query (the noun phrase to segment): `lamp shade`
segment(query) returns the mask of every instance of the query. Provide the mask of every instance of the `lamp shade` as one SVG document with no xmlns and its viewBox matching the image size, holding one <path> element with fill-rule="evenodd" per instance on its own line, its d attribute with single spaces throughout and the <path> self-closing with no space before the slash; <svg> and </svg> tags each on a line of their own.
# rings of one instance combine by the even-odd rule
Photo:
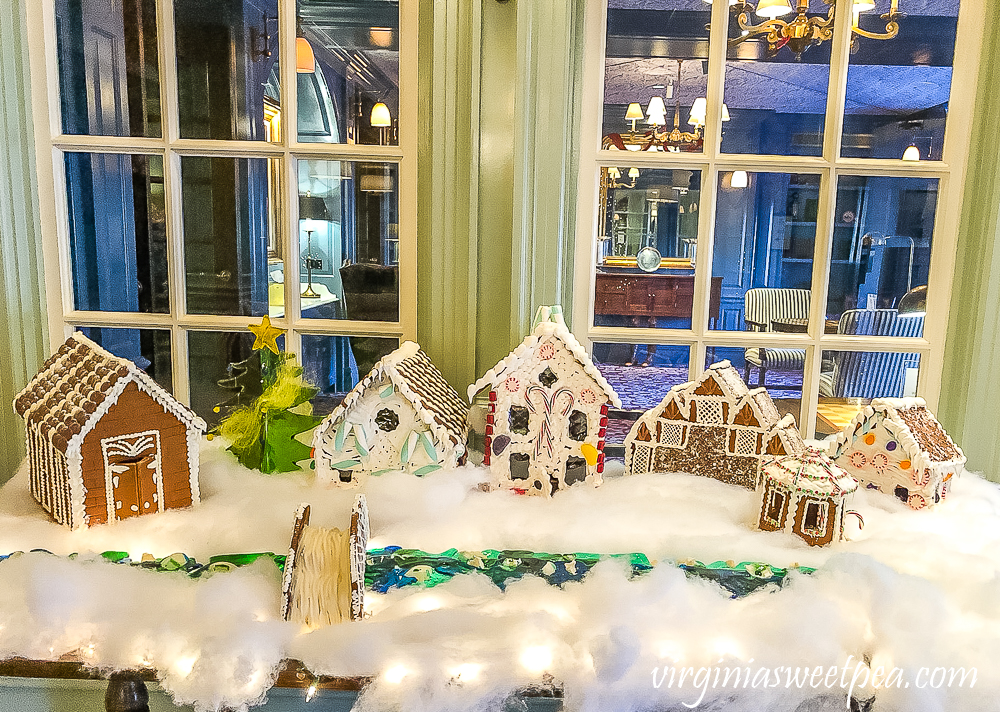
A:
<svg viewBox="0 0 1000 712">
<path fill-rule="evenodd" d="M 920 160 L 921 156 L 919 150 L 916 146 L 912 144 L 906 148 L 902 156 L 902 160 L 907 161 L 911 161 L 915 162 Z"/>
<path fill-rule="evenodd" d="M 706 121 L 707 103 L 705 97 L 698 97 L 695 100 L 691 108 L 688 123 L 695 126 L 704 126 Z"/>
<path fill-rule="evenodd" d="M 387 127 L 391 126 L 391 116 L 388 108 L 386 104 L 382 102 L 378 102 L 373 106 L 370 119 L 371 125 L 373 127 Z"/>
<path fill-rule="evenodd" d="M 738 170 L 732 173 L 730 184 L 733 189 L 742 189 L 748 187 L 748 175 L 746 171 Z"/>
<path fill-rule="evenodd" d="M 632 102 L 628 104 L 625 116 L 625 120 L 642 120 L 644 117 L 641 105 L 637 102 Z"/>
<path fill-rule="evenodd" d="M 646 112 L 648 117 L 647 123 L 654 125 L 660 125 L 665 124 L 665 117 L 666 109 L 662 96 L 656 95 L 650 99 Z"/>
<path fill-rule="evenodd" d="M 727 122 L 731 120 L 729 112 L 728 107 L 724 102 L 722 105 L 722 118 L 721 116 L 723 122 Z"/>
<path fill-rule="evenodd" d="M 759 0 L 756 10 L 756 14 L 761 17 L 772 19 L 791 13 L 793 10 L 788 0 Z"/>
<path fill-rule="evenodd" d="M 607 169 L 608 174 L 612 179 L 616 180 L 621 177 L 620 170 L 616 167 L 612 166 Z"/>
<path fill-rule="evenodd" d="M 635 167 L 630 167 L 628 173 L 628 177 L 634 179 L 639 177 L 639 169 Z"/>
<path fill-rule="evenodd" d="M 871 11 L 875 9 L 876 7 L 874 0 L 854 0 L 852 10 L 856 13 Z"/>
<path fill-rule="evenodd" d="M 315 72 L 315 56 L 312 48 L 306 37 L 296 37 L 296 69 L 298 73 L 311 73 Z"/>
<path fill-rule="evenodd" d="M 921 285 L 910 290 L 901 297 L 897 305 L 897 311 L 900 316 L 913 315 L 913 316 L 926 314 L 927 289 L 927 285 Z"/>
<path fill-rule="evenodd" d="M 310 220 L 329 221 L 331 217 L 324 201 L 321 197 L 309 195 L 304 195 L 299 197 L 299 221 Z"/>
</svg>

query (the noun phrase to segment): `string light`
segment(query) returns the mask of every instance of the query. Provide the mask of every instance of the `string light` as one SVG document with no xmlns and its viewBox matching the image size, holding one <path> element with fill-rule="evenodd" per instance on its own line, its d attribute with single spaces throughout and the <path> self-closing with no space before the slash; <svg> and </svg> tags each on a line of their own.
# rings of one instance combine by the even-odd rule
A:
<svg viewBox="0 0 1000 712">
<path fill-rule="evenodd" d="M 314 678 L 313 682 L 310 685 L 307 689 L 305 697 L 305 702 L 308 703 L 312 701 L 315 696 L 317 692 L 318 678 Z"/>
<path fill-rule="evenodd" d="M 477 679 L 482 669 L 482 665 L 471 663 L 465 663 L 451 670 L 451 675 L 454 680 L 462 682 L 472 682 Z"/>
<path fill-rule="evenodd" d="M 403 679 L 409 675 L 410 671 L 403 665 L 397 665 L 388 669 L 384 674 L 386 681 L 393 684 L 399 684 Z"/>
<path fill-rule="evenodd" d="M 547 646 L 533 646 L 525 649 L 520 658 L 521 665 L 530 672 L 537 674 L 544 672 L 552 666 L 552 651 Z"/>
</svg>

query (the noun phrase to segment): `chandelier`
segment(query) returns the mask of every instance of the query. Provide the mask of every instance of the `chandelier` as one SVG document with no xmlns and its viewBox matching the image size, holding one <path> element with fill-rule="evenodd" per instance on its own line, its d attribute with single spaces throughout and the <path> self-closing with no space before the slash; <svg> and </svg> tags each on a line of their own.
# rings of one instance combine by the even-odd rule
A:
<svg viewBox="0 0 1000 712">
<path fill-rule="evenodd" d="M 636 133 L 636 122 L 643 120 L 644 116 L 641 106 L 638 102 L 633 102 L 628 105 L 625 116 L 626 121 L 631 121 L 631 131 L 626 134 L 609 134 L 603 138 L 603 148 L 608 149 L 614 147 L 620 150 L 645 151 L 651 150 L 671 152 L 700 152 L 703 146 L 706 117 L 706 97 L 696 98 L 690 112 L 688 123 L 693 127 L 693 131 L 682 131 L 680 125 L 680 111 L 679 90 L 681 79 L 682 60 L 677 60 L 676 92 L 673 83 L 668 88 L 667 98 L 674 97 L 673 128 L 666 130 L 666 106 L 662 96 L 655 95 L 650 99 L 645 115 L 645 123 L 650 127 L 646 132 Z M 724 103 L 722 121 L 729 121 L 728 108 Z"/>
<path fill-rule="evenodd" d="M 798 58 L 809 47 L 832 39 L 835 13 L 835 0 L 823 0 L 830 8 L 825 16 L 807 16 L 809 0 L 795 0 L 796 7 L 794 11 L 789 0 L 759 0 L 756 9 L 745 0 L 736 0 L 733 7 L 741 34 L 729 40 L 729 46 L 735 46 L 754 37 L 765 36 L 769 49 L 772 54 L 787 46 Z M 871 32 L 859 28 L 860 13 L 875 9 L 875 0 L 855 0 L 853 4 L 853 16 L 851 41 L 852 51 L 857 51 L 857 36 L 880 40 L 887 40 L 896 37 L 899 31 L 898 21 L 903 17 L 898 11 L 898 0 L 891 0 L 890 10 L 879 17 L 885 22 L 885 32 Z M 755 25 L 751 23 L 750 12 L 765 20 Z M 778 19 L 795 12 L 795 16 L 789 20 Z"/>
</svg>

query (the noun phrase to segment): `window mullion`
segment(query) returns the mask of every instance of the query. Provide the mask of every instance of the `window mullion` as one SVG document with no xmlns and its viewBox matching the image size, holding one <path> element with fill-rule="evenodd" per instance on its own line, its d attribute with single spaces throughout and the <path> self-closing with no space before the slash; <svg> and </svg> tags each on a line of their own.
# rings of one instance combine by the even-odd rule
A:
<svg viewBox="0 0 1000 712">
<path fill-rule="evenodd" d="M 713 158 L 719 155 L 721 143 L 721 125 L 725 67 L 728 47 L 728 31 L 730 16 L 730 7 L 728 2 L 713 3 L 712 10 L 709 43 L 708 76 L 706 92 L 706 126 L 703 149 L 706 157 Z"/>
<path fill-rule="evenodd" d="M 399 317 L 405 339 L 417 340 L 417 227 L 416 223 L 417 205 L 417 136 L 418 66 L 416 61 L 402 61 L 400 65 L 399 86 L 399 148 L 405 157 L 397 167 L 398 195 L 397 219 L 398 241 L 398 275 Z M 399 5 L 400 47 L 400 57 L 416 57 L 418 52 L 416 29 L 419 21 L 417 0 L 402 0 Z"/>
<path fill-rule="evenodd" d="M 161 135 L 168 145 L 179 139 L 179 122 L 178 85 L 176 59 L 176 43 L 173 0 L 160 0 L 157 4 L 157 22 L 158 46 L 160 54 L 161 106 Z"/>
<path fill-rule="evenodd" d="M 836 163 L 840 158 L 845 111 L 848 73 L 852 32 L 852 14 L 853 0 L 837 0 L 835 7 L 835 15 L 834 34 L 832 42 L 824 135 L 823 157 L 829 162 Z"/>
</svg>

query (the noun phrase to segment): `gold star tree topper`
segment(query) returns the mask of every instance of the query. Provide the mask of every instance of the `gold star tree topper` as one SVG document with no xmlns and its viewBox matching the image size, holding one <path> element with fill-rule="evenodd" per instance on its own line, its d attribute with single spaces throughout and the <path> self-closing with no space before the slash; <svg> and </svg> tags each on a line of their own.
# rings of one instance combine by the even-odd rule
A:
<svg viewBox="0 0 1000 712">
<path fill-rule="evenodd" d="M 247 327 L 255 336 L 255 340 L 251 350 L 255 351 L 267 348 L 276 355 L 280 353 L 277 343 L 277 339 L 285 333 L 285 330 L 274 327 L 271 325 L 269 316 L 264 315 L 260 324 L 251 324 Z"/>
</svg>

